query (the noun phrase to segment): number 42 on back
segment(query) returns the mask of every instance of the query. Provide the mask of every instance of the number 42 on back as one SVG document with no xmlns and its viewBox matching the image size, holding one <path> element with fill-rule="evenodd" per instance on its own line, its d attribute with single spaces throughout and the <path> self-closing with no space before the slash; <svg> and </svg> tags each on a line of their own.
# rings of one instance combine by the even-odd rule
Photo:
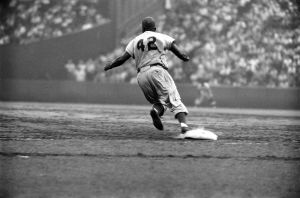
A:
<svg viewBox="0 0 300 198">
<path fill-rule="evenodd" d="M 155 43 L 156 41 L 156 37 L 151 37 L 147 38 L 147 45 L 148 51 L 152 50 L 156 50 L 158 49 Z M 142 51 L 146 51 L 145 50 L 144 40 L 142 39 L 140 39 L 137 44 L 137 49 Z"/>
</svg>

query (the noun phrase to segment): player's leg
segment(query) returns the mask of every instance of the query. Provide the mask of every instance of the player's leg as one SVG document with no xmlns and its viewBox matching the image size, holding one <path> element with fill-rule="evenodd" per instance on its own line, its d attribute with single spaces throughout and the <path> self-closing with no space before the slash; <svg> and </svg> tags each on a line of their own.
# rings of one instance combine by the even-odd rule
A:
<svg viewBox="0 0 300 198">
<path fill-rule="evenodd" d="M 188 131 L 189 129 L 189 128 L 186 121 L 186 115 L 188 115 L 184 112 L 180 112 L 176 114 L 175 117 L 179 122 L 180 124 L 181 129 L 181 133 L 184 133 Z"/>
<path fill-rule="evenodd" d="M 150 115 L 152 119 L 153 123 L 153 124 L 158 130 L 162 130 L 164 129 L 163 124 L 161 118 L 165 111 L 165 108 L 163 104 L 158 100 L 158 96 L 156 92 L 155 87 L 151 85 L 152 83 L 151 77 L 149 72 L 145 71 L 146 72 L 139 73 L 137 77 L 138 83 L 140 87 L 143 92 L 145 97 L 148 101 L 149 103 L 153 104 L 152 108 L 150 111 Z"/>
<path fill-rule="evenodd" d="M 216 102 L 214 98 L 214 96 L 210 87 L 209 83 L 207 82 L 203 84 L 205 85 L 204 86 L 206 89 L 208 97 L 208 102 L 210 106 L 215 107 L 216 107 Z"/>
<path fill-rule="evenodd" d="M 203 91 L 203 88 L 200 88 L 199 91 L 199 99 L 198 97 L 195 101 L 195 106 L 199 107 L 203 104 L 205 97 L 205 91 Z"/>
<path fill-rule="evenodd" d="M 160 103 L 155 103 L 154 105 L 153 103 L 152 109 L 153 109 L 157 112 L 160 117 L 162 117 L 164 114 L 167 108 L 167 107 Z"/>
<path fill-rule="evenodd" d="M 169 107 L 171 112 L 175 113 L 175 118 L 179 121 L 182 133 L 184 133 L 188 130 L 188 126 L 186 120 L 186 116 L 188 113 L 188 111 L 186 107 L 182 102 L 176 86 L 172 78 L 166 70 L 162 69 L 157 69 L 157 70 L 153 72 L 153 84 L 156 88 L 157 93 L 159 100 L 161 104 L 165 103 L 167 107 Z"/>
<path fill-rule="evenodd" d="M 153 123 L 153 124 L 158 130 L 162 130 L 164 129 L 162 121 L 160 115 L 159 117 L 159 112 L 154 108 L 153 107 L 150 111 L 150 115 L 152 119 Z"/>
<path fill-rule="evenodd" d="M 198 96 L 195 98 L 194 103 L 195 108 L 196 107 L 200 106 L 201 102 L 200 100 L 201 96 L 201 84 L 196 81 L 193 81 L 192 84 L 194 85 L 198 92 Z"/>
<path fill-rule="evenodd" d="M 164 115 L 166 108 L 166 107 L 160 103 L 155 103 L 154 105 L 153 103 L 152 109 L 150 111 L 150 115 L 153 121 L 153 124 L 157 129 L 162 130 L 164 129 L 162 121 L 162 118 L 160 118 Z"/>
</svg>

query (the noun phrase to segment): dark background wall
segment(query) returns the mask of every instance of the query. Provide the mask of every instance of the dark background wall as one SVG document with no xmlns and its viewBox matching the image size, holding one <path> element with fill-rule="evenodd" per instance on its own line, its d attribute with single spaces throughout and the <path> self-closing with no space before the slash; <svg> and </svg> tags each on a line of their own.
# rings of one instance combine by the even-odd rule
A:
<svg viewBox="0 0 300 198">
<path fill-rule="evenodd" d="M 158 16 L 164 9 L 164 1 L 156 0 L 125 0 L 104 0 L 100 0 L 106 3 L 102 9 L 105 16 L 110 19 L 110 22 L 95 28 L 84 31 L 71 34 L 60 37 L 24 45 L 4 45 L 0 46 L 0 100 L 9 101 L 30 101 L 53 102 L 70 102 L 124 104 L 148 104 L 137 85 L 125 84 L 100 84 L 88 82 L 82 83 L 67 81 L 67 72 L 63 65 L 70 59 L 77 61 L 95 57 L 113 50 L 123 36 L 133 33 L 138 30 L 141 19 L 146 16 Z M 299 89 L 281 89 L 230 87 L 212 87 L 219 107 L 267 108 L 288 109 L 300 109 L 300 98 Z M 192 105 L 199 92 L 190 85 L 182 84 L 178 86 L 183 99 L 187 105 Z"/>
<path fill-rule="evenodd" d="M 63 102 L 86 103 L 120 104 L 136 104 L 143 105 L 148 104 L 141 91 L 138 85 L 122 83 L 124 84 L 116 83 L 117 84 L 104 83 L 96 83 L 86 82 L 82 83 L 70 81 L 54 81 L 32 80 L 0 80 L 0 100 L 5 101 L 27 101 L 50 102 Z M 300 89 L 260 88 L 223 87 L 214 87 L 212 88 L 219 107 L 250 108 L 288 109 L 300 109 Z M 189 106 L 193 106 L 195 98 L 198 97 L 198 92 L 196 88 L 188 84 L 178 84 L 178 89 L 185 104 Z"/>
<path fill-rule="evenodd" d="M 114 44 L 111 40 L 112 30 L 110 22 L 99 27 L 85 31 L 64 36 L 58 38 L 50 39 L 25 45 L 10 45 L 0 46 L 0 78 L 12 79 L 67 79 L 67 72 L 64 66 L 68 59 L 77 60 L 81 59 L 85 60 L 91 57 L 95 57 L 114 48 Z"/>
<path fill-rule="evenodd" d="M 110 52 L 115 48 L 122 37 L 134 32 L 138 28 L 140 28 L 140 22 L 143 17 L 150 15 L 156 16 L 156 12 L 161 12 L 163 8 L 163 1 L 155 0 L 150 1 L 144 0 L 126 0 L 126 2 L 122 0 L 101 0 L 102 4 L 101 10 L 104 16 L 110 20 L 108 23 L 91 29 L 59 37 L 23 45 L 0 45 L 0 78 L 5 79 L 28 79 L 63 80 L 67 80 L 67 72 L 64 66 L 69 59 L 75 61 L 98 57 L 100 55 Z"/>
</svg>

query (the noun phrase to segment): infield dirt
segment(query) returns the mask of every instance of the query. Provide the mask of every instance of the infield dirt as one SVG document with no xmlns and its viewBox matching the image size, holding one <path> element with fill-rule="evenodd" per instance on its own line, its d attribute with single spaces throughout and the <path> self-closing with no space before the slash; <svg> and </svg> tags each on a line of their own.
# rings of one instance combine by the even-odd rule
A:
<svg viewBox="0 0 300 198">
<path fill-rule="evenodd" d="M 211 197 L 215 198 L 224 197 L 300 197 L 300 113 L 296 111 L 264 110 L 189 108 L 190 112 L 188 120 L 192 128 L 202 126 L 216 133 L 220 138 L 216 141 L 177 140 L 173 138 L 179 134 L 180 130 L 170 111 L 164 117 L 165 131 L 158 131 L 152 126 L 149 111 L 150 107 L 140 106 L 33 103 L 22 103 L 0 102 L 0 148 L 1 172 L 0 183 L 1 197 L 148 197 Z"/>
</svg>

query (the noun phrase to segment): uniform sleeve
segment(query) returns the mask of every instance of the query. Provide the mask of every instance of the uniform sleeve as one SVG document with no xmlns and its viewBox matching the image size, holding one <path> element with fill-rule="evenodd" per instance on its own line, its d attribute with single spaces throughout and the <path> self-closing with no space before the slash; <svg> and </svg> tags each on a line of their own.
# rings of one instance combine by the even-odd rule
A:
<svg viewBox="0 0 300 198">
<path fill-rule="evenodd" d="M 133 58 L 134 56 L 134 40 L 131 40 L 126 47 L 125 51 L 126 49 L 126 53 L 127 51 Z"/>
<path fill-rule="evenodd" d="M 171 44 L 175 41 L 175 39 L 167 35 L 163 35 L 163 36 L 165 43 L 165 47 L 166 49 L 170 49 L 171 48 Z"/>
</svg>

